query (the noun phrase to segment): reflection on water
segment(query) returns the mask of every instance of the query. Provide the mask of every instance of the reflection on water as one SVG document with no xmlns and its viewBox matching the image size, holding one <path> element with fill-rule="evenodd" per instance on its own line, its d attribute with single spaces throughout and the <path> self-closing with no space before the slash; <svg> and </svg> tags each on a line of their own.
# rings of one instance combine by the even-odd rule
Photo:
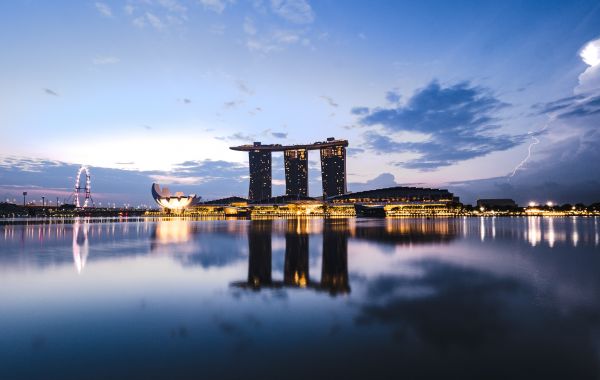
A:
<svg viewBox="0 0 600 380">
<path fill-rule="evenodd" d="M 598 219 L 591 218 L 525 218 L 235 220 L 231 221 L 140 220 L 122 223 L 78 219 L 65 224 L 0 225 L 0 379 L 59 378 L 63 379 L 150 378 L 216 378 L 237 379 L 247 377 L 299 379 L 312 378 L 523 378 L 600 378 L 600 260 Z"/>
<path fill-rule="evenodd" d="M 309 273 L 309 238 L 306 219 L 300 220 L 286 220 L 285 242 L 284 275 L 283 282 L 272 280 L 272 250 L 273 220 L 254 221 L 250 226 L 248 232 L 249 253 L 248 258 L 248 272 L 247 281 L 243 282 L 238 281 L 231 284 L 235 287 L 246 288 L 257 290 L 264 288 L 279 288 L 284 287 L 310 288 L 316 290 L 324 290 L 333 295 L 346 293 L 350 292 L 348 273 L 348 219 L 327 220 L 323 225 L 322 234 L 322 270 L 320 283 L 310 278 Z"/>
<path fill-rule="evenodd" d="M 73 225 L 73 240 L 72 244 L 73 248 L 73 258 L 76 270 L 80 274 L 85 266 L 89 251 L 88 233 L 89 227 L 89 223 L 81 223 L 78 219 Z"/>
</svg>

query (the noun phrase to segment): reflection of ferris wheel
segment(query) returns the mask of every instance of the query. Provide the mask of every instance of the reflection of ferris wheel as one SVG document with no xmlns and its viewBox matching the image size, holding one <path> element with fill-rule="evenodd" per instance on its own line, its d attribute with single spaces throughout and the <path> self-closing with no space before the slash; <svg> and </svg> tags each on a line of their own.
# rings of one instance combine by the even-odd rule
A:
<svg viewBox="0 0 600 380">
<path fill-rule="evenodd" d="M 93 207 L 94 203 L 91 194 L 91 183 L 90 174 L 89 170 L 87 166 L 81 166 L 77 173 L 76 179 L 73 196 L 76 208 L 84 207 L 83 208 L 87 207 L 91 204 Z M 85 171 L 85 184 L 83 187 L 81 186 L 80 177 Z M 80 195 L 83 190 L 84 194 L 84 201 L 82 206 L 80 200 Z"/>
</svg>

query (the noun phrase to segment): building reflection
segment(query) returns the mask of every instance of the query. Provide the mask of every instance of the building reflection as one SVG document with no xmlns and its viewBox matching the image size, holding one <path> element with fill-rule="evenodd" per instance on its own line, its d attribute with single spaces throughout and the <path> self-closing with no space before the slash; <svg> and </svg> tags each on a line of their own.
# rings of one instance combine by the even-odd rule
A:
<svg viewBox="0 0 600 380">
<path fill-rule="evenodd" d="M 285 235 L 286 246 L 285 253 L 284 276 L 284 284 L 289 285 L 303 287 L 307 287 L 309 280 L 309 237 L 307 227 L 307 219 L 292 220 L 292 219 L 287 221 L 287 229 Z"/>
<path fill-rule="evenodd" d="M 264 288 L 280 288 L 284 287 L 297 288 L 309 288 L 316 291 L 326 291 L 333 295 L 342 294 L 350 292 L 347 255 L 348 239 L 348 220 L 325 220 L 323 230 L 322 274 L 320 283 L 311 279 L 309 273 L 309 246 L 308 221 L 304 219 L 296 220 L 286 220 L 284 271 L 284 281 L 273 281 L 272 276 L 272 247 L 271 243 L 273 220 L 260 220 L 252 221 L 248 233 L 249 254 L 248 261 L 248 276 L 247 281 L 233 282 L 232 286 L 248 289 L 257 290 Z"/>
</svg>

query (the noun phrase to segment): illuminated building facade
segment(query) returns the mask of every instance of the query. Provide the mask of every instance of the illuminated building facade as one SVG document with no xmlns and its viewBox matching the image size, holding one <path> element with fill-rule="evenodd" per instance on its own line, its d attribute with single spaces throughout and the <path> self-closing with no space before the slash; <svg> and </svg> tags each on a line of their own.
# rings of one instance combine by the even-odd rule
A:
<svg viewBox="0 0 600 380">
<path fill-rule="evenodd" d="M 257 149 L 249 152 L 249 168 L 250 174 L 249 197 L 249 201 L 257 201 L 263 199 L 270 198 L 272 189 L 272 164 L 271 151 L 266 151 Z"/>
<path fill-rule="evenodd" d="M 301 196 L 305 197 L 308 196 L 308 151 L 305 149 L 293 149 L 289 150 L 285 150 L 284 153 L 285 178 L 286 184 L 286 195 L 293 196 Z"/>
<path fill-rule="evenodd" d="M 330 137 L 326 141 L 300 145 L 288 145 L 274 144 L 264 145 L 259 142 L 255 142 L 251 145 L 244 145 L 229 148 L 238 151 L 245 151 L 249 153 L 250 178 L 249 193 L 249 201 L 256 202 L 271 198 L 272 181 L 271 168 L 271 152 L 283 152 L 286 178 L 286 196 L 308 197 L 308 150 L 320 150 L 323 188 L 323 196 L 328 197 L 340 195 L 346 193 L 346 148 L 348 144 L 348 140 L 340 140 Z"/>
<path fill-rule="evenodd" d="M 168 188 L 164 187 L 161 189 L 160 184 L 154 183 L 151 190 L 153 197 L 157 204 L 164 209 L 176 211 L 181 211 L 198 203 L 202 199 L 194 194 L 189 195 L 185 195 L 181 192 L 177 192 L 172 195 Z"/>
<path fill-rule="evenodd" d="M 341 195 L 347 193 L 346 182 L 346 148 L 342 145 L 328 147 L 320 149 L 321 159 L 321 168 L 323 192 L 323 198 L 326 199 L 329 197 Z"/>
</svg>

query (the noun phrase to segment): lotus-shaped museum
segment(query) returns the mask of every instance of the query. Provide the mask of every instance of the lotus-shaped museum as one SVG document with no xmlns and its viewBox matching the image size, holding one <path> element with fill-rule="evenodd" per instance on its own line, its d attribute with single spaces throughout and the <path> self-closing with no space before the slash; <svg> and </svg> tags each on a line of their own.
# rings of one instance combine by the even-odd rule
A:
<svg viewBox="0 0 600 380">
<path fill-rule="evenodd" d="M 182 210 L 187 208 L 196 204 L 200 201 L 201 197 L 196 196 L 195 194 L 191 194 L 186 196 L 183 192 L 176 192 L 175 194 L 171 194 L 171 193 L 167 187 L 161 188 L 159 184 L 155 183 L 152 186 L 152 195 L 157 204 L 162 207 L 171 210 Z"/>
</svg>

